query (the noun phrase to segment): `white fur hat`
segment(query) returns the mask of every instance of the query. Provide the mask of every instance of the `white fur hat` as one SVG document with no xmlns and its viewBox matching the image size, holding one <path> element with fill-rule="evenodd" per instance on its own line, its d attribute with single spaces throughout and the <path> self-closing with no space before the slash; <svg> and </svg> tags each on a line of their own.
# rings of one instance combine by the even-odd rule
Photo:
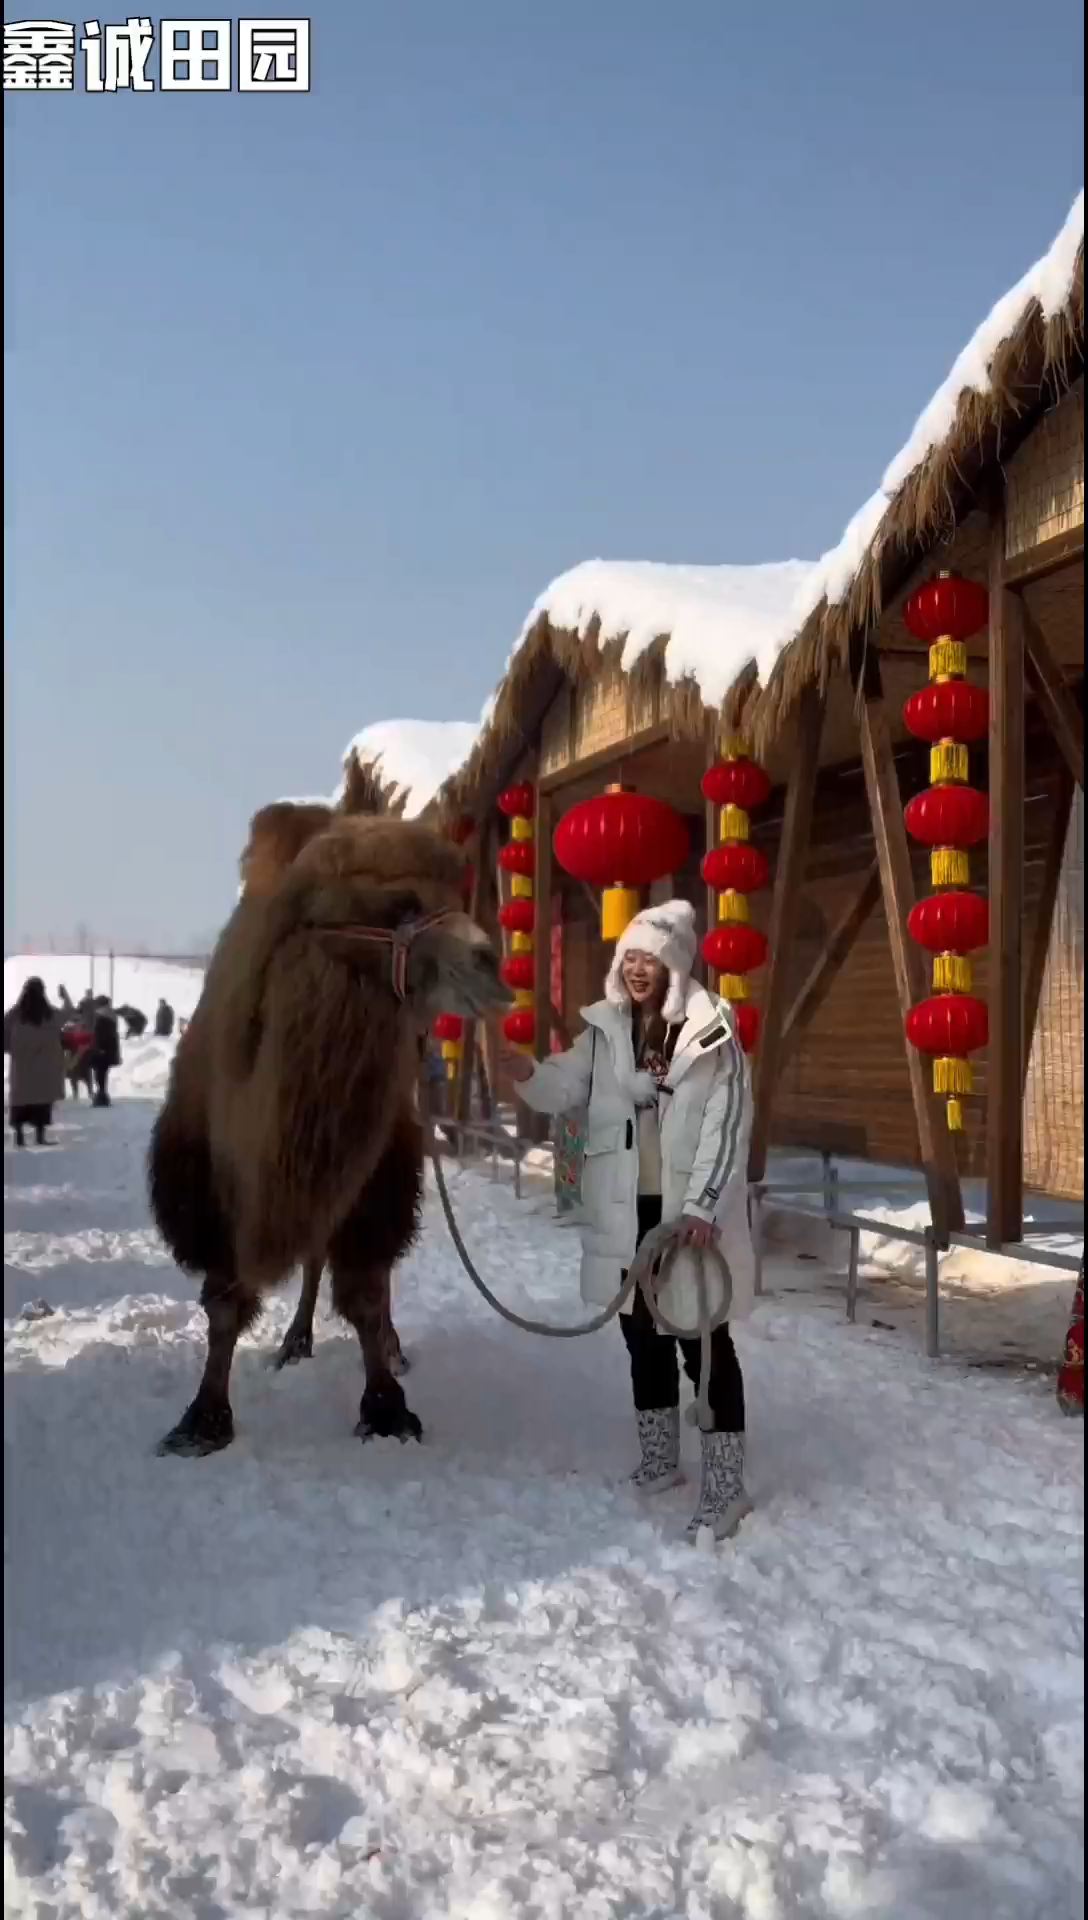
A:
<svg viewBox="0 0 1088 1920">
<path fill-rule="evenodd" d="M 605 985 L 606 998 L 614 1007 L 630 1004 L 630 998 L 622 978 L 623 955 L 632 950 L 648 953 L 660 961 L 669 972 L 669 986 L 662 1010 L 666 1023 L 671 1025 L 683 1020 L 687 988 L 696 954 L 696 932 L 694 907 L 684 899 L 674 899 L 641 911 L 631 920 L 616 944 L 613 960 Z"/>
</svg>

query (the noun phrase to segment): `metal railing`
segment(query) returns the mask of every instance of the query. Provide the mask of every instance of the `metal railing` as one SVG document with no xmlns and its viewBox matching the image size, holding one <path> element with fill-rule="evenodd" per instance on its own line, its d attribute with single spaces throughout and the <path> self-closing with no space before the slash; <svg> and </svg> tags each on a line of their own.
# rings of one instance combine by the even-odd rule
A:
<svg viewBox="0 0 1088 1920">
<path fill-rule="evenodd" d="M 762 1294 L 765 1210 L 769 1200 L 771 1210 L 794 1218 L 809 1219 L 847 1234 L 850 1242 L 846 1278 L 846 1314 L 849 1322 L 856 1322 L 861 1233 L 868 1232 L 888 1240 L 922 1246 L 925 1258 L 925 1316 L 927 1357 L 940 1356 L 940 1310 L 939 1259 L 941 1252 L 956 1247 L 1046 1266 L 1076 1275 L 1083 1270 L 1083 1254 L 1030 1246 L 1027 1240 L 1057 1233 L 1083 1233 L 1084 1217 L 1064 1217 L 1024 1227 L 1022 1240 L 990 1247 L 983 1229 L 952 1232 L 942 1239 L 932 1224 L 916 1228 L 839 1206 L 841 1194 L 869 1192 L 880 1199 L 904 1193 L 920 1199 L 918 1183 L 843 1180 L 830 1155 L 822 1154 L 823 1174 L 819 1183 L 759 1181 L 750 1186 L 751 1224 L 756 1266 L 755 1291 Z M 798 1196 L 820 1193 L 824 1205 L 819 1208 L 799 1202 Z"/>
</svg>

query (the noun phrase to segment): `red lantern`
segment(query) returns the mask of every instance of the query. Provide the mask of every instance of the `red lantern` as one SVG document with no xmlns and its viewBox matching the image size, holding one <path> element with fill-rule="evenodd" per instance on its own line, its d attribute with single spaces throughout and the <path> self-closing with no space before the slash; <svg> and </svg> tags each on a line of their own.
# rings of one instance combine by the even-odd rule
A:
<svg viewBox="0 0 1088 1920">
<path fill-rule="evenodd" d="M 511 1044 L 522 1046 L 531 1046 L 535 1036 L 535 1017 L 531 1010 L 516 1010 L 504 1016 L 503 1031 L 506 1038 Z"/>
<path fill-rule="evenodd" d="M 986 738 L 989 722 L 989 700 L 987 691 L 960 679 L 930 683 L 910 696 L 903 708 L 904 721 L 912 736 L 932 744 L 948 738 L 968 745 Z"/>
<path fill-rule="evenodd" d="M 923 643 L 932 644 L 943 638 L 964 641 L 983 627 L 988 620 L 988 595 L 986 589 L 974 582 L 952 575 L 942 575 L 928 581 L 907 599 L 903 612 L 904 621 L 914 638 Z"/>
<path fill-rule="evenodd" d="M 747 1054 L 753 1053 L 758 1041 L 760 1022 L 760 1010 L 754 1003 L 741 1001 L 733 1004 L 731 1010 L 736 1036 L 743 1051 Z"/>
<path fill-rule="evenodd" d="M 524 898 L 510 900 L 499 909 L 498 918 L 501 925 L 507 931 L 527 934 L 532 932 L 535 919 L 534 901 Z"/>
<path fill-rule="evenodd" d="M 726 923 L 711 929 L 703 940 L 702 953 L 709 965 L 726 974 L 742 975 L 759 967 L 766 961 L 768 947 L 767 939 L 759 929 L 744 923 Z"/>
<path fill-rule="evenodd" d="M 707 799 L 718 805 L 736 805 L 749 812 L 764 804 L 771 792 L 771 782 L 763 768 L 746 757 L 718 762 L 707 770 L 701 781 L 702 792 Z"/>
<path fill-rule="evenodd" d="M 528 877 L 533 876 L 535 865 L 535 856 L 532 842 L 511 840 L 502 847 L 499 854 L 499 864 L 503 870 L 511 874 Z"/>
<path fill-rule="evenodd" d="M 956 993 L 934 995 L 914 1006 L 906 1017 L 906 1037 L 919 1051 L 933 1057 L 959 1058 L 986 1046 L 988 1041 L 988 1012 L 985 1002 L 973 996 Z"/>
<path fill-rule="evenodd" d="M 731 890 L 746 894 L 761 890 L 769 884 L 770 866 L 766 855 L 750 842 L 735 842 L 714 847 L 704 858 L 701 864 L 701 874 L 707 885 L 721 891 Z"/>
<path fill-rule="evenodd" d="M 950 890 L 931 895 L 921 900 L 912 908 L 908 920 L 908 931 L 917 943 L 931 953 L 966 954 L 986 946 L 989 935 L 988 903 L 984 897 L 970 891 Z"/>
<path fill-rule="evenodd" d="M 688 830 L 682 817 L 669 805 L 645 794 L 613 789 L 571 808 L 560 820 L 554 834 L 554 856 L 565 871 L 591 885 L 603 887 L 621 883 L 629 887 L 645 887 L 663 875 L 684 867 L 689 851 Z"/>
<path fill-rule="evenodd" d="M 913 838 L 927 847 L 971 847 L 986 839 L 989 829 L 988 799 L 985 794 L 968 786 L 942 785 L 930 788 L 914 797 L 905 809 L 905 823 Z"/>
<path fill-rule="evenodd" d="M 516 954 L 510 956 L 503 961 L 500 970 L 501 978 L 507 985 L 516 990 L 524 990 L 532 988 L 534 981 L 534 965 L 532 956 Z"/>
<path fill-rule="evenodd" d="M 497 803 L 500 811 L 508 818 L 519 816 L 531 816 L 534 810 L 535 798 L 532 783 L 524 782 L 507 787 L 499 796 Z"/>
<path fill-rule="evenodd" d="M 435 1019 L 433 1025 L 433 1035 L 439 1042 L 455 1042 L 463 1039 L 464 1022 L 461 1016 L 449 1014 L 440 1014 Z"/>
</svg>

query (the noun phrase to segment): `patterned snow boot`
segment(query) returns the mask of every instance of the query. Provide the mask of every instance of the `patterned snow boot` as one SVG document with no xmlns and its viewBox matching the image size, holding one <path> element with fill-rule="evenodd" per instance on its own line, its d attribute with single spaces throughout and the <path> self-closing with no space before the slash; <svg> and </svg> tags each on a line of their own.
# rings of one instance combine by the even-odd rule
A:
<svg viewBox="0 0 1088 1920">
<path fill-rule="evenodd" d="M 630 1483 L 639 1493 L 652 1494 L 665 1491 L 681 1483 L 684 1477 L 680 1467 L 680 1416 L 678 1407 L 641 1411 L 636 1411 L 636 1422 L 642 1457 L 639 1466 L 630 1477 Z"/>
<path fill-rule="evenodd" d="M 743 1433 L 714 1432 L 701 1434 L 701 1480 L 698 1504 L 686 1531 L 691 1541 L 695 1543 L 705 1528 L 715 1542 L 732 1536 L 742 1521 L 753 1509 L 743 1484 L 745 1437 Z"/>
</svg>

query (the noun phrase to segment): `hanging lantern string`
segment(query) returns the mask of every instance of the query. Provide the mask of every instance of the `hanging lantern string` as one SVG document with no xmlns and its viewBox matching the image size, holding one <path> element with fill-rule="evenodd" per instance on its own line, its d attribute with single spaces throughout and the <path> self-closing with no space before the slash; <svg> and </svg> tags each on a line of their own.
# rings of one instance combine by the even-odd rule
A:
<svg viewBox="0 0 1088 1920">
<path fill-rule="evenodd" d="M 930 788 L 907 804 L 904 821 L 913 838 L 930 849 L 931 881 L 936 893 L 914 906 L 907 922 L 910 935 L 933 955 L 933 997 L 911 1009 L 905 1025 L 909 1042 L 933 1058 L 933 1090 L 945 1098 L 948 1129 L 959 1133 L 965 1126 L 963 1098 L 973 1092 L 973 1071 L 968 1055 L 988 1042 L 987 1009 L 971 992 L 974 974 L 969 954 L 988 941 L 988 915 L 985 900 L 970 891 L 969 849 L 987 838 L 988 807 L 985 795 L 970 786 L 970 745 L 985 737 L 988 726 L 987 693 L 967 683 L 967 642 L 988 620 L 988 594 L 979 584 L 945 573 L 927 582 L 905 602 L 904 620 L 913 637 L 928 644 L 930 685 L 911 696 L 904 706 L 904 722 L 913 736 L 930 743 Z"/>
</svg>

